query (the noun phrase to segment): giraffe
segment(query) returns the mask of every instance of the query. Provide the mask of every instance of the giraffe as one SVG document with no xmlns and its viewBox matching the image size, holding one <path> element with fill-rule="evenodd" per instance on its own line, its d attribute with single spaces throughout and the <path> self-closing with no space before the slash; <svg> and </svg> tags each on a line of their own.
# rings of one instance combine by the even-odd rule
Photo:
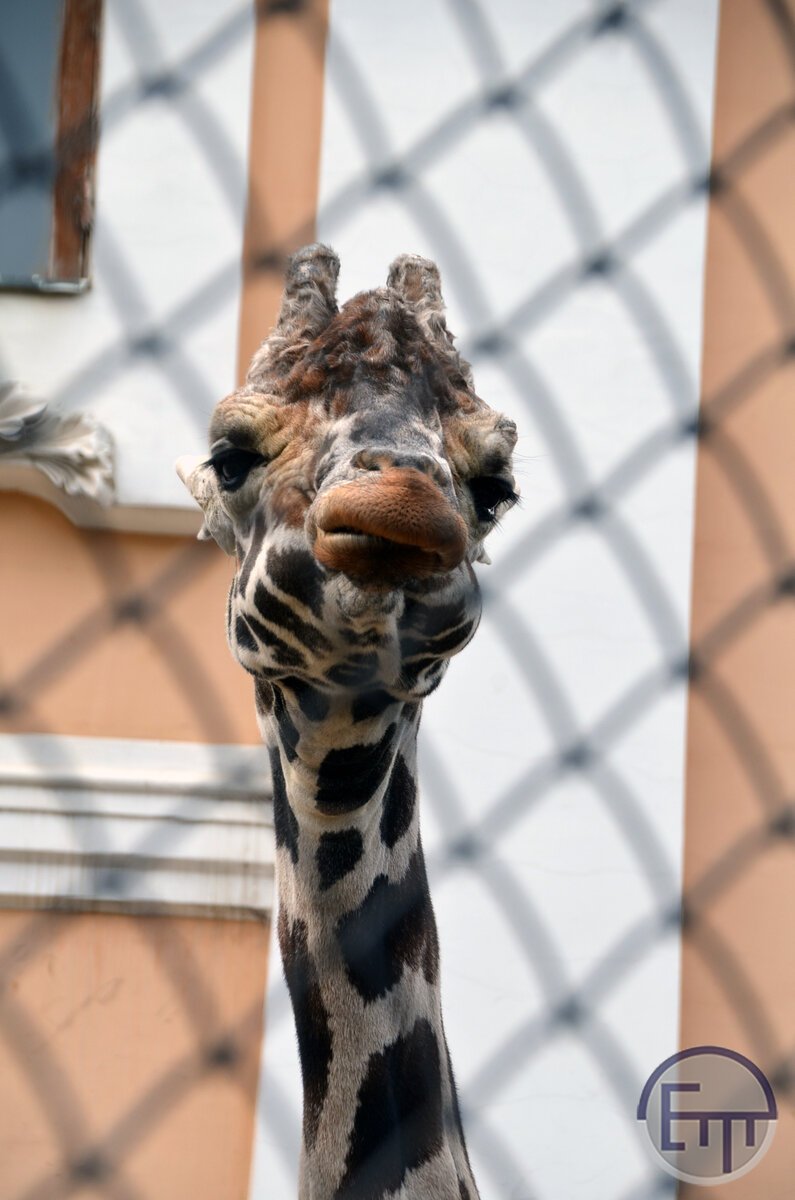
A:
<svg viewBox="0 0 795 1200">
<path fill-rule="evenodd" d="M 340 262 L 330 248 L 316 243 L 290 258 L 277 326 L 255 354 L 244 385 L 219 403 L 211 420 L 209 459 L 181 458 L 176 469 L 205 514 L 201 536 L 214 538 L 237 562 L 227 606 L 227 635 L 234 658 L 253 676 L 257 715 L 272 767 L 279 943 L 296 1026 L 303 1086 L 303 1117 L 299 1188 L 300 1200 L 420 1200 L 476 1200 L 478 1193 L 468 1158 L 442 1019 L 438 940 L 420 836 L 416 781 L 416 740 L 422 702 L 438 685 L 450 658 L 468 644 L 480 619 L 480 597 L 472 562 L 487 561 L 483 540 L 517 496 L 510 466 L 517 428 L 476 396 L 470 366 L 459 356 L 446 324 L 438 268 L 427 259 L 403 254 L 390 267 L 387 286 L 357 295 L 338 310 L 335 293 Z"/>
</svg>

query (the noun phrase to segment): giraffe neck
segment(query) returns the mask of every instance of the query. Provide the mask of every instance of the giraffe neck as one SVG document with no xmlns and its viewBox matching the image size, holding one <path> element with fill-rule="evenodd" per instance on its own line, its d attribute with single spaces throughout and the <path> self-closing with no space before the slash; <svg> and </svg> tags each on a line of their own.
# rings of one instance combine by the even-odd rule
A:
<svg viewBox="0 0 795 1200">
<path fill-rule="evenodd" d="M 416 740 L 421 706 L 392 700 L 378 691 L 354 700 L 328 698 L 296 682 L 296 686 L 273 686 L 272 708 L 261 720 L 272 763 L 279 902 L 278 936 L 297 1029 L 304 1093 L 301 1197 L 375 1200 L 379 1196 L 475 1198 L 442 1023 L 437 935 L 420 838 L 416 782 Z"/>
</svg>

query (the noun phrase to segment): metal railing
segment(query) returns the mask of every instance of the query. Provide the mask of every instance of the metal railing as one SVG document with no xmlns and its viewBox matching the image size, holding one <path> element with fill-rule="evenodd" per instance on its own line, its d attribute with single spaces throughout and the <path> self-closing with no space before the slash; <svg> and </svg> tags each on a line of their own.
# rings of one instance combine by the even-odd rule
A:
<svg viewBox="0 0 795 1200">
<path fill-rule="evenodd" d="M 595 6 L 562 29 L 520 70 L 505 64 L 486 3 L 451 0 L 448 9 L 479 82 L 475 90 L 400 153 L 392 151 L 386 122 L 353 54 L 335 28 L 327 82 L 345 109 L 366 166 L 320 203 L 319 233 L 330 242 L 352 227 L 376 194 L 403 206 L 437 251 L 448 291 L 465 314 L 469 329 L 460 347 L 475 369 L 496 372 L 519 424 L 527 413 L 561 497 L 537 518 L 530 502 L 506 533 L 507 551 L 483 577 L 486 627 L 511 658 L 515 679 L 543 714 L 549 738 L 542 754 L 527 750 L 524 769 L 481 799 L 476 817 L 462 800 L 430 717 L 421 754 L 427 804 L 436 826 L 449 832 L 434 840 L 428 863 L 433 890 L 464 870 L 490 898 L 516 956 L 525 958 L 541 998 L 526 1021 L 514 1024 L 461 1089 L 476 1156 L 491 1180 L 524 1174 L 517 1147 L 492 1113 L 557 1033 L 564 1030 L 591 1059 L 617 1105 L 632 1122 L 643 1078 L 631 1052 L 599 1011 L 606 1000 L 677 932 L 709 963 L 782 1100 L 790 1096 L 793 1047 L 781 1045 L 742 963 L 702 917 L 710 903 L 774 844 L 792 839 L 795 811 L 760 741 L 714 666 L 730 641 L 794 594 L 795 560 L 758 475 L 724 424 L 794 357 L 795 303 L 787 276 L 741 188 L 744 172 L 793 133 L 793 101 L 766 117 L 716 162 L 710 163 L 709 137 L 670 56 L 645 17 L 667 0 Z M 577 249 L 504 313 L 494 313 L 470 252 L 428 182 L 428 171 L 496 113 L 511 125 L 545 174 Z M 707 706 L 742 760 L 758 804 L 758 819 L 684 895 L 670 849 L 619 763 L 622 739 L 637 722 L 689 686 Z M 657 562 L 621 507 L 663 461 L 700 443 L 717 455 L 767 564 L 767 576 L 694 643 Z M 665 312 L 636 264 L 640 255 L 691 207 L 708 198 L 717 203 L 754 268 L 758 285 L 777 317 L 780 336 L 698 404 L 697 387 Z M 608 231 L 588 182 L 559 128 L 536 101 L 542 89 L 603 38 L 628 44 L 666 114 L 680 162 L 678 176 L 620 228 Z M 525 875 L 504 851 L 505 841 L 562 781 L 584 780 L 620 837 L 653 899 L 640 919 L 617 925 L 618 935 L 576 979 L 556 944 L 555 916 L 535 901 Z M 25 1056 L 38 1033 L 23 1005 L 2 991 L 0 1036 L 14 1052 L 41 1102 L 64 1160 L 17 1200 L 65 1197 L 89 1183 L 106 1197 L 145 1200 L 124 1177 L 124 1155 L 148 1136 L 171 1103 L 205 1073 L 225 1071 L 235 1078 L 238 1042 L 251 1031 L 220 1028 L 214 1018 L 213 979 L 183 975 L 175 964 L 174 981 L 197 1032 L 190 1070 L 165 1076 L 97 1145 L 61 1063 Z M 600 473 L 589 466 L 577 427 L 535 362 L 529 334 L 595 284 L 607 290 L 643 342 L 668 412 Z M 583 533 L 596 539 L 652 628 L 657 654 L 625 681 L 593 719 L 581 720 L 580 706 L 517 597 L 556 549 Z M 164 319 L 147 322 L 133 261 L 105 234 L 114 255 L 98 267 L 115 275 L 110 291 L 125 335 L 102 348 L 57 397 L 90 406 L 93 390 L 142 361 L 163 375 L 183 405 L 208 404 L 208 388 L 182 346 L 189 333 L 238 285 L 240 262 L 229 262 Z M 199 92 L 201 76 L 250 30 L 246 5 L 180 62 L 152 71 L 164 58 L 139 0 L 125 0 L 121 25 L 137 75 L 103 104 L 103 137 L 154 97 L 169 101 L 222 183 L 246 177 Z M 152 583 L 142 588 L 107 575 L 107 604 L 41 650 L 23 676 L 2 678 L 2 711 L 22 714 L 112 630 L 128 623 L 146 633 L 162 605 L 206 569 L 212 549 L 186 544 Z M 39 911 L 15 943 L 0 949 L 0 987 L 10 965 L 43 953 L 60 932 L 59 917 Z M 770 0 L 761 6 L 790 58 L 795 60 L 795 28 L 785 3 Z M 642 1182 L 614 1200 L 670 1195 L 674 1183 L 650 1167 Z M 299 1116 L 289 1099 L 269 1116 L 279 1121 L 288 1158 L 298 1138 Z M 188 688 L 178 645 L 159 635 L 155 645 L 166 669 Z M 283 997 L 270 1006 L 266 1038 L 291 1017 Z M 301 2 L 259 4 L 258 20 L 302 10 Z M 29 176 L 30 165 L 0 164 L 3 188 Z M 285 242 L 264 255 L 263 269 L 280 272 L 290 246 Z M 547 1197 L 529 1178 L 517 1196 Z"/>
</svg>

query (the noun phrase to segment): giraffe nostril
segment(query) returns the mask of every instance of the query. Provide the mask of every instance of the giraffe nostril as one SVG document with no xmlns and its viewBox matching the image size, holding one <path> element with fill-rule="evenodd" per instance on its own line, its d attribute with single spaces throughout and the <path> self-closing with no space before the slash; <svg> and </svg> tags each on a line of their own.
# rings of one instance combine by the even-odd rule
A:
<svg viewBox="0 0 795 1200">
<path fill-rule="evenodd" d="M 356 468 L 371 471 L 382 470 L 387 468 L 391 465 L 391 461 L 387 452 L 382 452 L 370 450 L 361 450 L 354 455 L 353 464 Z"/>
<path fill-rule="evenodd" d="M 432 479 L 438 485 L 443 486 L 447 481 L 447 475 L 444 468 L 437 458 L 430 454 L 419 454 L 414 457 L 415 461 L 404 465 L 411 465 Z"/>
<path fill-rule="evenodd" d="M 447 481 L 447 475 L 443 466 L 433 454 L 421 451 L 404 450 L 382 447 L 359 450 L 352 460 L 355 468 L 370 471 L 383 471 L 393 468 L 412 468 L 433 479 L 438 485 L 443 486 Z"/>
</svg>

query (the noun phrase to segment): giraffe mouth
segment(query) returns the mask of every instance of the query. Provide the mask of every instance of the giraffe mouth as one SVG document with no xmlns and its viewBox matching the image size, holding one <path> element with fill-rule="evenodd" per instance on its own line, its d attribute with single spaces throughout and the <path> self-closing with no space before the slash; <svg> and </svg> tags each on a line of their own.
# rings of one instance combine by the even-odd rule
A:
<svg viewBox="0 0 795 1200">
<path fill-rule="evenodd" d="M 439 555 L 383 537 L 346 530 L 319 531 L 314 547 L 315 556 L 323 565 L 346 574 L 357 580 L 377 585 L 394 585 L 410 578 L 424 578 L 445 571 Z"/>
<path fill-rule="evenodd" d="M 425 578 L 452 570 L 464 559 L 467 541 L 466 526 L 445 495 L 425 474 L 413 468 L 391 468 L 383 471 L 374 471 L 349 484 L 338 485 L 316 501 L 314 555 L 323 565 L 342 572 L 369 586 L 395 586 L 412 578 Z"/>
</svg>

